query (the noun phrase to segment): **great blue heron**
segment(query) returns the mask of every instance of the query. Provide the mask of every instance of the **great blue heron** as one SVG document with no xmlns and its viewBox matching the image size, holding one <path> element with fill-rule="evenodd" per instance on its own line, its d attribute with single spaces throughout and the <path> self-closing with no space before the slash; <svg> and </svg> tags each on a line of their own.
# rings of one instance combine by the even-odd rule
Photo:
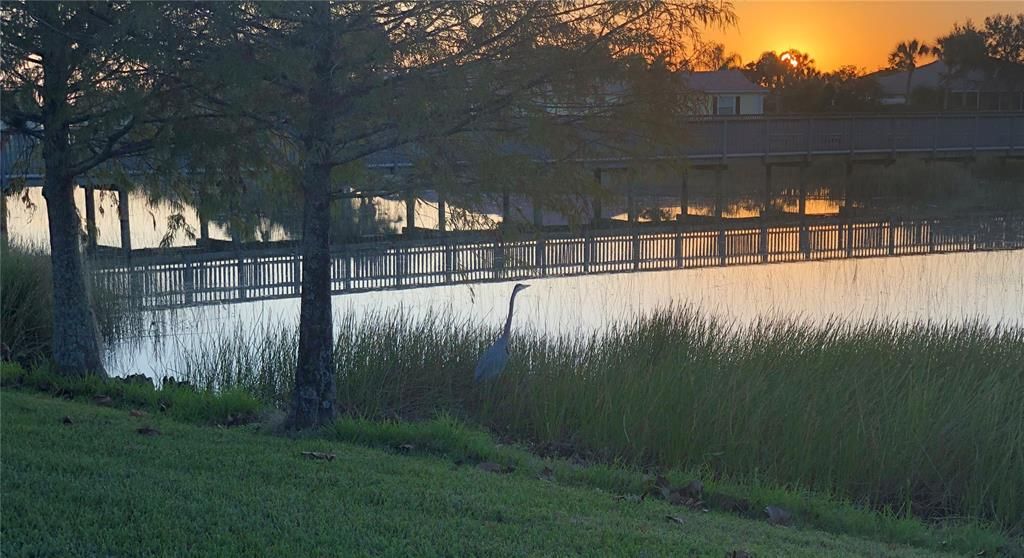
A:
<svg viewBox="0 0 1024 558">
<path fill-rule="evenodd" d="M 489 380 L 501 374 L 506 366 L 509 358 L 508 346 L 515 298 L 519 292 L 529 287 L 529 285 L 520 283 L 514 286 L 509 304 L 509 309 L 503 332 L 498 338 L 480 357 L 475 370 L 475 380 L 479 382 Z"/>
</svg>

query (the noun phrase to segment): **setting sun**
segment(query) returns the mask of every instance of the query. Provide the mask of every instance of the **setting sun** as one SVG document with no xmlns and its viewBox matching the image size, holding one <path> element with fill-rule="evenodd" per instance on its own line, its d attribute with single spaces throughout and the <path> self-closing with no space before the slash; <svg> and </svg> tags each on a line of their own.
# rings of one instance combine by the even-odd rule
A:
<svg viewBox="0 0 1024 558">
<path fill-rule="evenodd" d="M 781 61 L 789 63 L 793 68 L 799 66 L 799 61 L 789 53 L 787 52 L 779 56 Z"/>
</svg>

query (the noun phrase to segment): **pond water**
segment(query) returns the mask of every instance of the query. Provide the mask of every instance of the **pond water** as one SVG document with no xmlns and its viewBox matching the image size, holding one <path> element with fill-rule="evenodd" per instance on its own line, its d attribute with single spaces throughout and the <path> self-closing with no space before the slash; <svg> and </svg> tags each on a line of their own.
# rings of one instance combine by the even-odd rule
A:
<svg viewBox="0 0 1024 558">
<path fill-rule="evenodd" d="M 789 318 L 821 324 L 835 318 L 856 323 L 876 320 L 906 322 L 959 322 L 974 320 L 990 325 L 1024 325 L 1024 250 L 950 254 L 616 274 L 530 280 L 531 287 L 517 298 L 515 330 L 532 330 L 545 335 L 587 334 L 662 308 L 689 306 L 701 313 L 739 324 L 752 323 L 763 317 Z M 108 348 L 108 366 L 113 374 L 143 373 L 157 377 L 175 373 L 183 354 L 209 343 L 212 338 L 237 332 L 254 335 L 268 327 L 297 325 L 299 299 L 285 299 L 157 312 L 146 317 L 147 329 Z M 337 324 L 344 315 L 363 318 L 384 312 L 402 312 L 411 320 L 432 313 L 497 328 L 503 323 L 513 282 L 508 282 L 338 295 L 332 300 Z"/>
</svg>

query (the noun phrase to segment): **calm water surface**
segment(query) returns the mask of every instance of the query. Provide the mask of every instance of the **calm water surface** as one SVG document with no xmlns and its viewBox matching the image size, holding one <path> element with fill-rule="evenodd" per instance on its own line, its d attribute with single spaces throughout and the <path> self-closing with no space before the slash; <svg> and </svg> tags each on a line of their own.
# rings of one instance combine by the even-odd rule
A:
<svg viewBox="0 0 1024 558">
<path fill-rule="evenodd" d="M 688 305 L 705 314 L 742 325 L 764 317 L 793 318 L 819 324 L 834 318 L 859 323 L 873 320 L 951 322 L 974 320 L 991 325 L 1024 325 L 1024 251 L 937 255 L 748 266 L 529 280 L 532 287 L 517 298 L 515 329 L 530 329 L 546 335 L 588 334 L 660 309 Z M 159 377 L 178 370 L 183 352 L 193 351 L 219 336 L 239 331 L 254 336 L 267 327 L 296 326 L 298 319 L 299 299 L 285 299 L 161 312 L 147 316 L 148 330 L 108 348 L 108 365 L 114 374 L 141 372 Z M 512 282 L 339 295 L 332 300 L 337 319 L 350 314 L 360 319 L 381 312 L 402 312 L 411 320 L 433 313 L 497 328 L 504 322 Z"/>
</svg>

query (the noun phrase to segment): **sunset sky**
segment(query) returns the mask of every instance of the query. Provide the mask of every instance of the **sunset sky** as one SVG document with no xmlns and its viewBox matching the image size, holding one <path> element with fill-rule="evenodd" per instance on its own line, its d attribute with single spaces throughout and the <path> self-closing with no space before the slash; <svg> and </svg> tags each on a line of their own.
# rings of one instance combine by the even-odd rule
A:
<svg viewBox="0 0 1024 558">
<path fill-rule="evenodd" d="M 953 2 L 916 1 L 910 2 L 821 0 L 812 2 L 734 0 L 734 7 L 739 20 L 737 26 L 726 30 L 708 29 L 704 37 L 725 44 L 727 52 L 738 52 L 745 63 L 757 59 L 762 52 L 770 50 L 781 51 L 792 48 L 807 52 L 817 61 L 817 68 L 828 71 L 848 63 L 871 71 L 886 65 L 888 52 L 900 41 L 916 38 L 929 43 L 952 28 L 954 22 L 963 22 L 969 18 L 981 25 L 985 16 L 997 13 L 1024 13 L 1024 3 L 979 1 Z"/>
</svg>

